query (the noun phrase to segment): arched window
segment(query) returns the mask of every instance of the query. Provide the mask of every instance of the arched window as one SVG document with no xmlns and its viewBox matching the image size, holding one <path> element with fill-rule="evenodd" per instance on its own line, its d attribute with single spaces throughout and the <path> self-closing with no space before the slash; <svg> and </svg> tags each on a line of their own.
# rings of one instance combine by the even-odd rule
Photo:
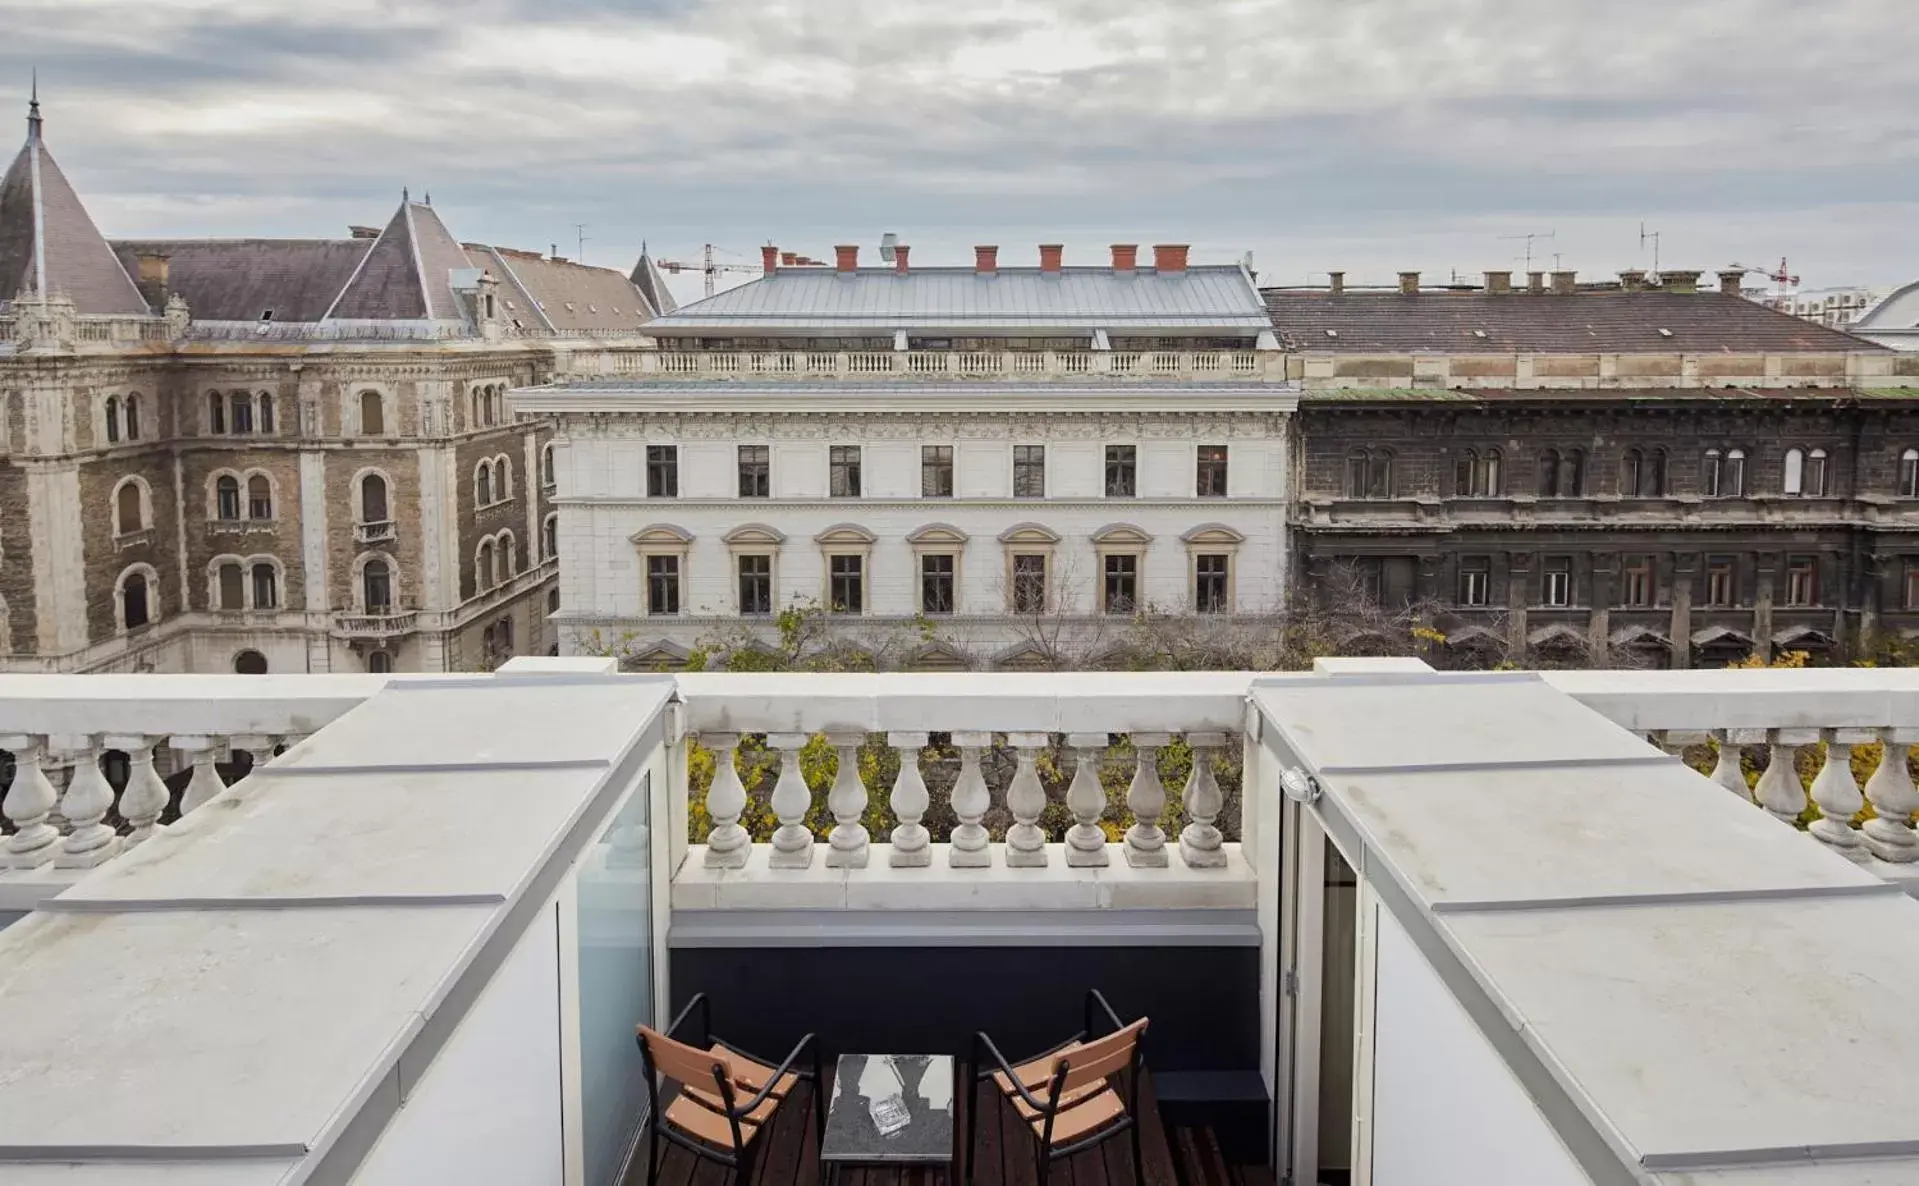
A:
<svg viewBox="0 0 1919 1186">
<path fill-rule="evenodd" d="M 1784 458 L 1782 478 L 1782 492 L 1788 495 L 1797 495 L 1802 493 L 1804 476 L 1804 453 L 1802 449 L 1794 448 L 1787 451 Z"/>
<path fill-rule="evenodd" d="M 1719 449 L 1707 449 L 1702 459 L 1701 482 L 1701 490 L 1704 495 L 1710 497 L 1720 497 L 1724 474 L 1723 455 Z"/>
<path fill-rule="evenodd" d="M 489 389 L 489 406 L 488 421 L 489 425 L 498 425 L 503 418 L 503 388 L 498 385 L 492 385 Z"/>
<path fill-rule="evenodd" d="M 482 405 L 483 394 L 481 388 L 475 387 L 470 392 L 469 427 L 479 427 L 483 424 Z"/>
<path fill-rule="evenodd" d="M 367 474 L 361 480 L 361 519 L 363 523 L 375 524 L 387 522 L 389 517 L 387 483 L 380 474 Z"/>
<path fill-rule="evenodd" d="M 263 392 L 258 395 L 258 421 L 259 431 L 263 434 L 271 434 L 275 433 L 274 399 L 270 393 Z"/>
<path fill-rule="evenodd" d="M 115 493 L 114 517 L 114 534 L 119 535 L 128 535 L 146 528 L 144 499 L 140 484 L 132 479 L 125 479 Z"/>
<path fill-rule="evenodd" d="M 1622 458 L 1620 492 L 1623 497 L 1654 498 L 1664 497 L 1666 456 L 1663 451 L 1642 451 L 1638 449 L 1628 449 Z"/>
<path fill-rule="evenodd" d="M 137 393 L 129 393 L 124 399 L 125 438 L 129 441 L 140 440 L 141 428 Z"/>
<path fill-rule="evenodd" d="M 1498 497 L 1503 491 L 1502 457 L 1498 449 L 1489 449 L 1482 452 L 1469 449 L 1463 452 L 1456 463 L 1455 493 L 1461 497 Z"/>
<path fill-rule="evenodd" d="M 221 563 L 217 571 L 217 583 L 218 609 L 224 611 L 239 611 L 245 608 L 244 597 L 244 575 L 242 566 L 237 560 Z"/>
<path fill-rule="evenodd" d="M 256 520 L 269 520 L 273 518 L 273 500 L 270 480 L 264 475 L 256 474 L 248 479 L 248 518 Z"/>
<path fill-rule="evenodd" d="M 123 579 L 121 590 L 122 621 L 125 628 L 131 630 L 151 624 L 152 616 L 150 602 L 150 591 L 147 577 L 136 570 L 127 574 Z"/>
<path fill-rule="evenodd" d="M 514 651 L 514 629 L 512 619 L 508 617 L 503 617 L 496 623 L 495 634 L 497 643 L 502 653 L 507 656 L 511 656 Z"/>
<path fill-rule="evenodd" d="M 475 505 L 483 507 L 493 503 L 493 468 L 490 461 L 482 461 L 477 469 L 475 485 Z"/>
<path fill-rule="evenodd" d="M 504 501 L 512 498 L 512 467 L 509 457 L 502 456 L 496 459 L 494 470 L 494 479 L 497 500 Z"/>
<path fill-rule="evenodd" d="M 1746 472 L 1746 455 L 1742 449 L 1734 448 L 1727 451 L 1724 473 L 1721 489 L 1725 497 L 1744 497 Z"/>
<path fill-rule="evenodd" d="M 254 431 L 253 404 L 251 396 L 245 392 L 233 392 L 230 398 L 229 407 L 229 425 L 233 434 L 249 434 Z"/>
<path fill-rule="evenodd" d="M 233 662 L 234 673 L 245 675 L 263 675 L 268 673 L 268 662 L 264 655 L 255 650 L 243 650 L 236 655 Z"/>
<path fill-rule="evenodd" d="M 120 406 L 117 397 L 109 396 L 105 403 L 105 434 L 108 444 L 118 443 L 120 439 Z"/>
<path fill-rule="evenodd" d="M 542 560 L 550 560 L 558 556 L 557 539 L 558 516 L 550 513 L 543 522 L 542 535 Z"/>
<path fill-rule="evenodd" d="M 551 491 L 556 488 L 556 475 L 554 463 L 554 444 L 548 443 L 543 448 L 541 454 L 541 482 L 544 489 Z"/>
<path fill-rule="evenodd" d="M 1347 497 L 1358 499 L 1383 499 L 1394 497 L 1394 461 L 1392 451 L 1380 449 L 1356 449 L 1349 453 L 1347 465 Z"/>
<path fill-rule="evenodd" d="M 1576 449 L 1563 451 L 1560 461 L 1559 491 L 1560 497 L 1579 497 L 1583 495 L 1583 452 Z"/>
<path fill-rule="evenodd" d="M 241 518 L 240 485 L 238 479 L 231 475 L 223 475 L 216 480 L 216 515 L 220 521 L 236 521 Z"/>
<path fill-rule="evenodd" d="M 278 609 L 277 569 L 271 563 L 257 562 L 253 565 L 251 574 L 253 599 L 253 609 Z"/>
<path fill-rule="evenodd" d="M 495 553 L 493 541 L 488 539 L 481 543 L 476 562 L 476 591 L 482 591 L 492 588 L 496 584 L 495 575 Z"/>
<path fill-rule="evenodd" d="M 373 390 L 367 390 L 360 393 L 359 398 L 360 430 L 363 435 L 376 436 L 385 434 L 383 398 L 380 392 Z"/>
<path fill-rule="evenodd" d="M 1808 454 L 1804 474 L 1804 496 L 1809 497 L 1825 497 L 1828 493 L 1828 479 L 1829 473 L 1828 456 L 1825 450 L 1815 448 Z"/>
<path fill-rule="evenodd" d="M 391 612 L 393 604 L 391 567 L 385 558 L 376 556 L 366 562 L 362 569 L 362 587 L 363 607 L 368 614 L 386 614 Z"/>
<path fill-rule="evenodd" d="M 220 435 L 226 433 L 223 395 L 217 392 L 209 392 L 207 398 L 207 418 L 206 429 L 209 434 Z"/>
<path fill-rule="evenodd" d="M 366 666 L 369 673 L 383 674 L 392 672 L 392 657 L 389 651 L 377 650 L 369 653 L 366 660 Z"/>
<path fill-rule="evenodd" d="M 1908 448 L 1901 454 L 1899 473 L 1899 488 L 1901 497 L 1910 498 L 1919 497 L 1919 449 Z"/>
<path fill-rule="evenodd" d="M 503 531 L 497 539 L 496 550 L 498 559 L 499 579 L 503 584 L 518 572 L 518 557 L 517 540 L 511 531 Z"/>
</svg>

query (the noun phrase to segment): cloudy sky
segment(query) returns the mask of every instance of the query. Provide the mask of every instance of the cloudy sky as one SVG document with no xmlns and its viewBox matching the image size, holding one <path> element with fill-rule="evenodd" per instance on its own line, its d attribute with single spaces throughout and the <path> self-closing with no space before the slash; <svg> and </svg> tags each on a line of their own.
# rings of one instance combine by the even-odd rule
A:
<svg viewBox="0 0 1919 1186">
<path fill-rule="evenodd" d="M 1250 251 L 1264 280 L 1308 283 L 1334 267 L 1376 282 L 1405 267 L 1437 275 L 1522 266 L 1523 232 L 1555 233 L 1534 245 L 1535 260 L 1600 273 L 1653 262 L 1639 227 L 1657 231 L 1667 266 L 1774 265 L 1785 255 L 1808 287 L 1919 278 L 1919 34 L 1903 0 L 679 0 L 0 0 L 0 104 L 23 112 L 30 68 L 39 67 L 49 144 L 109 235 L 330 235 L 389 215 L 403 185 L 428 192 L 459 237 L 573 252 L 583 222 L 587 261 L 628 266 L 646 239 L 659 257 L 693 258 L 707 241 L 744 264 L 764 241 L 817 255 L 894 230 L 928 263 L 969 261 L 971 243 L 999 242 L 1005 262 L 1028 262 L 1038 241 L 1066 242 L 1068 262 L 1103 257 L 1110 242 L 1192 242 L 1197 259 L 1228 260 Z"/>
</svg>

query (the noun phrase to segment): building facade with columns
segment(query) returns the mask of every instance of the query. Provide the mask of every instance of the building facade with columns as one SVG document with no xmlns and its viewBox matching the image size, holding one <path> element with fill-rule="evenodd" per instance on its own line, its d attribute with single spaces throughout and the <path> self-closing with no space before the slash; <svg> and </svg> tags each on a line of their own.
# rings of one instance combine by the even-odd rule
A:
<svg viewBox="0 0 1919 1186">
<path fill-rule="evenodd" d="M 1185 247 L 1159 246 L 1147 265 L 1125 244 L 1096 266 L 1066 266 L 1061 246 L 1041 246 L 1038 266 L 1000 266 L 997 248 L 978 247 L 973 267 L 914 267 L 903 244 L 888 266 L 860 267 L 855 247 L 840 248 L 835 267 L 787 268 L 768 247 L 763 277 L 649 323 L 660 350 L 618 381 L 569 379 L 513 392 L 515 408 L 557 425 L 563 650 L 614 650 L 641 664 L 677 664 L 711 638 L 772 640 L 782 610 L 816 608 L 842 637 L 905 667 L 1016 666 L 1095 661 L 1141 613 L 1256 619 L 1280 608 L 1285 574 L 1289 421 L 1296 400 L 1250 275 L 1240 266 L 1189 265 Z"/>
<path fill-rule="evenodd" d="M 550 429 L 509 414 L 504 392 L 578 366 L 609 367 L 655 310 L 644 287 L 621 273 L 455 239 L 428 201 L 403 200 L 387 222 L 337 239 L 113 241 L 103 237 L 47 147 L 36 103 L 25 144 L 0 184 L 0 669 L 18 670 L 317 671 L 478 670 L 514 653 L 546 654 L 556 643 L 545 622 L 554 581 Z"/>
<path fill-rule="evenodd" d="M 1622 273 L 1618 283 L 1583 285 L 1573 273 L 1533 274 L 1527 284 L 1495 271 L 1481 285 L 1428 288 L 1409 272 L 1395 289 L 1353 290 L 1337 274 L 1329 287 L 1264 291 L 1291 374 L 1302 384 L 1293 547 L 1305 583 L 1340 588 L 1342 573 L 1388 605 L 1421 606 L 1449 639 L 1442 656 L 1463 664 L 1710 666 L 1797 649 L 1828 662 L 1864 656 L 1919 633 L 1919 361 L 1743 299 L 1731 271 L 1702 291 L 1698 272 Z"/>
</svg>

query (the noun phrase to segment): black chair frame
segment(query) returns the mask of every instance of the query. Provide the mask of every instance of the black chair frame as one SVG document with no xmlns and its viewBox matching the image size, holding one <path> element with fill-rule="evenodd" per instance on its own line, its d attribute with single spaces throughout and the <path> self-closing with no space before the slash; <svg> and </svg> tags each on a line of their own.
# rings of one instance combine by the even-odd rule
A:
<svg viewBox="0 0 1919 1186">
<path fill-rule="evenodd" d="M 1144 1033 L 1137 1039 L 1124 1090 L 1119 1092 L 1125 1112 L 1119 1120 L 1076 1142 L 1054 1150 L 1050 1137 L 1069 1068 L 1062 1062 L 1055 1067 L 1044 1101 L 1032 1095 L 1014 1068 L 1058 1055 L 1069 1047 L 1094 1040 L 1126 1028 L 1100 990 L 1088 990 L 1083 1004 L 1084 1029 L 1053 1047 L 1015 1064 L 1009 1062 L 985 1032 L 977 1032 L 974 1039 L 966 1141 L 963 1162 L 963 1181 L 972 1184 L 978 1117 L 978 1087 L 997 1073 L 1003 1073 L 1021 1100 L 1045 1117 L 1036 1155 L 1037 1181 L 1045 1184 L 1051 1162 L 1093 1147 L 1129 1130 L 1136 1186 L 1144 1186 L 1139 1113 L 1141 1103 L 1140 1082 L 1144 1068 Z M 1102 1021 L 1108 1028 L 1095 1030 Z"/>
<path fill-rule="evenodd" d="M 642 1053 L 648 1091 L 648 1183 L 656 1181 L 660 1169 L 659 1146 L 661 1139 L 735 1171 L 738 1186 L 751 1186 L 751 1159 L 748 1155 L 750 1142 L 770 1125 L 770 1120 L 755 1130 L 754 1138 L 743 1138 L 740 1123 L 771 1097 L 774 1089 L 786 1075 L 811 1085 L 816 1143 L 823 1139 L 825 1122 L 820 1055 L 814 1033 L 803 1036 L 767 1079 L 761 1089 L 743 1102 L 736 1102 L 735 1085 L 725 1074 L 715 1071 L 713 1090 L 722 1105 L 720 1112 L 729 1122 L 733 1141 L 732 1151 L 724 1151 L 663 1124 L 660 1076 L 642 1035 L 635 1036 Z M 774 1064 L 711 1032 L 710 1005 L 702 992 L 693 996 L 662 1035 L 681 1042 L 679 1034 L 691 1015 L 697 1014 L 700 1042 L 685 1042 L 704 1050 L 713 1045 L 767 1067 Z"/>
</svg>

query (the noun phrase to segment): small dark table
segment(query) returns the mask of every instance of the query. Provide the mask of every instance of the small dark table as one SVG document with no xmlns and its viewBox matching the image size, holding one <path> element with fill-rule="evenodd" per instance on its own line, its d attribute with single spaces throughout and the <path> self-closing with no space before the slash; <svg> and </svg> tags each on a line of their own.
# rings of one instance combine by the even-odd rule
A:
<svg viewBox="0 0 1919 1186">
<path fill-rule="evenodd" d="M 845 1054 L 838 1058 L 820 1158 L 826 1182 L 837 1182 L 840 1171 L 849 1166 L 916 1166 L 940 1169 L 951 1182 L 955 1140 L 954 1108 L 956 1089 L 955 1060 L 949 1055 L 881 1055 Z M 869 1109 L 873 1099 L 897 1093 L 902 1097 L 910 1117 L 904 1129 L 881 1135 Z"/>
</svg>

